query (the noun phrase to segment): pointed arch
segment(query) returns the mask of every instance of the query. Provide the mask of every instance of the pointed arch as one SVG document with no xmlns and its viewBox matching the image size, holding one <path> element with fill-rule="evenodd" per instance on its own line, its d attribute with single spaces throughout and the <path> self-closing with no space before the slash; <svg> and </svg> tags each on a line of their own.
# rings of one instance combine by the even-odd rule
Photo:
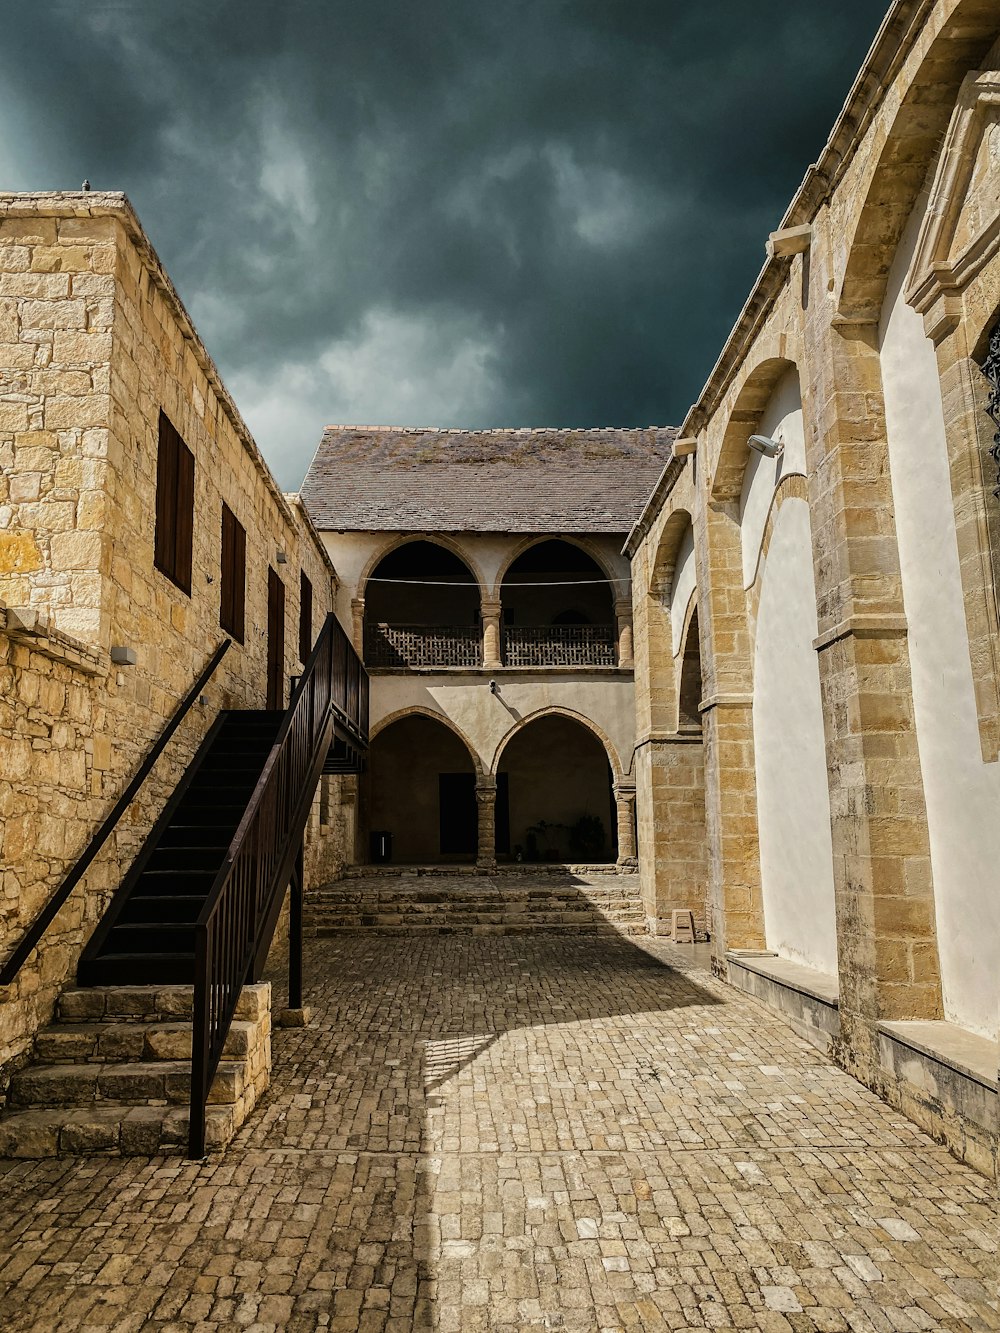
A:
<svg viewBox="0 0 1000 1333">
<path fill-rule="evenodd" d="M 756 362 L 745 377 L 728 418 L 712 482 L 711 493 L 713 501 L 736 502 L 740 497 L 749 456 L 747 446 L 747 438 L 755 432 L 761 417 L 779 381 L 790 371 L 797 369 L 795 362 L 784 355 L 763 357 Z"/>
<path fill-rule="evenodd" d="M 482 777 L 486 771 L 479 753 L 462 730 L 445 714 L 420 704 L 415 704 L 397 710 L 387 715 L 372 725 L 370 732 L 370 741 L 374 741 L 376 737 L 395 723 L 410 717 L 423 717 L 441 724 L 450 731 L 462 742 L 468 753 L 478 779 Z"/>
<path fill-rule="evenodd" d="M 932 40 L 919 47 L 918 64 L 903 93 L 891 122 L 877 132 L 880 138 L 870 156 L 877 163 L 854 228 L 837 297 L 837 318 L 843 325 L 877 324 L 886 293 L 893 258 L 932 162 L 944 138 L 964 79 L 983 62 L 1000 32 L 996 8 L 977 0 L 958 0 Z"/>
<path fill-rule="evenodd" d="M 398 549 L 414 543 L 423 543 L 438 546 L 449 552 L 465 565 L 478 587 L 481 602 L 486 596 L 487 583 L 481 568 L 472 555 L 458 542 L 445 534 L 409 532 L 396 535 L 378 548 L 369 558 L 358 580 L 357 596 L 363 598 L 369 581 L 382 561 Z"/>
<path fill-rule="evenodd" d="M 504 752 L 510 741 L 532 723 L 546 716 L 561 716 L 580 724 L 598 739 L 606 752 L 613 776 L 616 783 L 625 776 L 617 749 L 605 731 L 589 717 L 572 709 L 559 705 L 546 705 L 524 716 L 507 731 L 495 749 L 489 772 L 496 774 Z"/>
<path fill-rule="evenodd" d="M 512 565 L 523 555 L 532 548 L 545 542 L 556 541 L 578 548 L 596 564 L 611 586 L 613 595 L 617 598 L 625 596 L 624 592 L 618 593 L 617 588 L 622 576 L 609 566 L 606 554 L 595 544 L 582 537 L 542 533 L 526 537 L 512 547 L 499 568 L 494 581 L 492 596 L 494 600 L 499 600 L 503 583 Z"/>
</svg>

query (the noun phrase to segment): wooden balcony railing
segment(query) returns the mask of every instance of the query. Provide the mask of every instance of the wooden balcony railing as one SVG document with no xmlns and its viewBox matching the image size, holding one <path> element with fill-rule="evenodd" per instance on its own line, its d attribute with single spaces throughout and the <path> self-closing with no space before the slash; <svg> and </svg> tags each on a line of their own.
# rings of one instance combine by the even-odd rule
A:
<svg viewBox="0 0 1000 1333">
<path fill-rule="evenodd" d="M 482 661 L 482 633 L 479 627 L 388 624 L 384 623 L 368 623 L 365 628 L 365 663 L 368 668 L 447 667 L 478 667 Z"/>
<path fill-rule="evenodd" d="M 557 626 L 510 626 L 505 628 L 503 638 L 504 663 L 508 666 L 616 666 L 616 646 L 614 625 L 562 625 Z"/>
</svg>

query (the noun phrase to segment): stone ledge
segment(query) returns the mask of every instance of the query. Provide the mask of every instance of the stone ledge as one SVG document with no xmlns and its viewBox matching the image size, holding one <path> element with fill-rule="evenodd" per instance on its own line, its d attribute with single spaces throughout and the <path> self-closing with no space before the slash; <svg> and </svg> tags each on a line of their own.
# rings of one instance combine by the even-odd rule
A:
<svg viewBox="0 0 1000 1333">
<path fill-rule="evenodd" d="M 0 626 L 11 640 L 56 661 L 90 675 L 106 675 L 108 670 L 105 656 L 97 650 L 56 629 L 44 612 L 36 608 L 7 607 L 0 604 Z"/>
<path fill-rule="evenodd" d="M 879 1023 L 877 1027 L 881 1073 L 886 1098 L 958 1157 L 989 1177 L 994 1177 L 998 1147 L 998 1094 L 997 1073 L 1000 1062 L 1000 1044 L 943 1021 L 913 1020 Z"/>
<path fill-rule="evenodd" d="M 946 1021 L 912 1020 L 881 1022 L 878 1027 L 879 1032 L 893 1041 L 913 1050 L 996 1093 L 1000 1071 L 1000 1042 L 993 1041 Z"/>
<path fill-rule="evenodd" d="M 766 952 L 732 951 L 725 954 L 726 978 L 731 985 L 755 997 L 786 1018 L 795 1031 L 806 1041 L 828 1054 L 840 1032 L 839 995 L 837 979 L 819 971 Z"/>
</svg>

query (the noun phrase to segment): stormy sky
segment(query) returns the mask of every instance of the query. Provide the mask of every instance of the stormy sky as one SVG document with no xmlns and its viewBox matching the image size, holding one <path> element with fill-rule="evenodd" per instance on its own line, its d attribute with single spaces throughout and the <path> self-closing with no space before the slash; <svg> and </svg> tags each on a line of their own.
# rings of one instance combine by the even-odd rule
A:
<svg viewBox="0 0 1000 1333">
<path fill-rule="evenodd" d="M 881 0 L 699 0 L 95 0 L 6 0 L 0 54 L 0 189 L 78 188 L 81 182 L 128 193 L 252 430 L 285 488 L 296 489 L 326 422 L 483 427 L 677 424 L 700 389 L 763 260 L 763 244 L 823 143 L 885 10 Z"/>
</svg>

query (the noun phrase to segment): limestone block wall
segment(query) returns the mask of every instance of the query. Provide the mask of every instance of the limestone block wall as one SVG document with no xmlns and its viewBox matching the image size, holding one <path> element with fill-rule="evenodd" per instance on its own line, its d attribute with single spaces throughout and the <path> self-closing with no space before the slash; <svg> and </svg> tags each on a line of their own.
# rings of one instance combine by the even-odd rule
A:
<svg viewBox="0 0 1000 1333">
<path fill-rule="evenodd" d="M 728 950 L 775 948 L 839 979 L 838 1061 L 911 1115 L 914 1097 L 886 1052 L 886 1032 L 917 1023 L 930 1056 L 946 1067 L 955 1044 L 972 1043 L 986 1064 L 998 1065 L 997 775 L 1000 702 L 997 607 L 1000 602 L 1000 509 L 983 359 L 1000 317 L 1000 167 L 996 153 L 1000 67 L 1000 15 L 984 0 L 894 4 L 828 142 L 768 243 L 768 261 L 679 436 L 686 446 L 651 498 L 625 547 L 632 558 L 639 744 L 677 685 L 676 668 L 656 642 L 654 607 L 685 510 L 693 516 L 702 653 L 706 831 L 710 917 L 720 973 Z M 637 764 L 640 843 L 655 843 L 670 803 L 652 763 Z M 966 1128 L 929 1099 L 918 1118 L 962 1155 L 985 1136 L 996 1147 L 996 1117 Z M 783 432 L 790 467 L 750 455 L 748 436 Z M 787 389 L 794 375 L 801 388 L 801 417 Z"/>
<path fill-rule="evenodd" d="M 0 709 L 0 812 L 3 838 L 0 955 L 4 957 L 80 853 L 224 634 L 219 624 L 222 503 L 228 504 L 247 531 L 245 642 L 235 643 L 117 830 L 13 986 L 0 996 L 0 1075 L 23 1055 L 73 970 L 79 950 L 197 745 L 220 708 L 265 705 L 268 567 L 276 569 L 285 585 L 285 678 L 301 669 L 298 652 L 300 570 L 313 587 L 313 638 L 333 603 L 336 574 L 298 501 L 280 493 L 125 197 L 123 195 L 0 196 L 0 574 L 0 597 L 6 609 L 0 649 L 5 688 Z M 190 597 L 153 566 L 158 418 L 162 408 L 195 456 L 194 553 Z M 112 666 L 112 646 L 132 648 L 136 665 Z"/>
</svg>

